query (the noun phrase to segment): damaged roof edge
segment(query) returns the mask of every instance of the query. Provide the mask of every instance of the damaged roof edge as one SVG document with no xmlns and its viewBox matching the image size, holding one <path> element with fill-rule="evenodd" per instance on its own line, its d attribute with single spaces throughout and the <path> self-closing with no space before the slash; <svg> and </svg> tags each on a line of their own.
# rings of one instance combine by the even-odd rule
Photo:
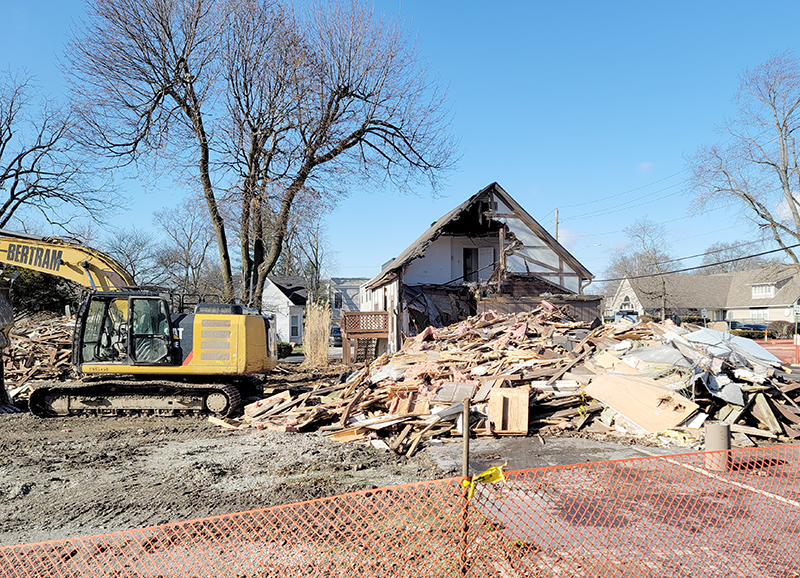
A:
<svg viewBox="0 0 800 578">
<path fill-rule="evenodd" d="M 491 185 L 495 187 L 495 191 L 521 218 L 529 228 L 540 236 L 544 242 L 548 244 L 553 250 L 562 255 L 567 263 L 579 274 L 589 280 L 593 279 L 594 275 L 587 269 L 556 239 L 543 227 L 496 182 Z"/>
<path fill-rule="evenodd" d="M 445 225 L 458 217 L 461 213 L 465 211 L 483 194 L 494 186 L 500 186 L 496 183 L 492 183 L 443 216 L 435 222 L 415 241 L 398 256 L 393 260 L 375 277 L 367 283 L 366 288 L 371 289 L 382 285 L 387 281 L 396 277 L 399 270 L 415 259 L 423 256 L 428 247 L 440 234 Z"/>
<path fill-rule="evenodd" d="M 366 284 L 366 288 L 371 290 L 384 284 L 388 281 L 397 277 L 398 271 L 417 258 L 422 257 L 430 244 L 439 236 L 446 225 L 457 218 L 466 211 L 482 196 L 488 193 L 493 193 L 515 212 L 524 223 L 552 249 L 562 256 L 567 263 L 580 275 L 589 280 L 593 279 L 593 275 L 552 236 L 511 197 L 497 182 L 493 182 L 476 193 L 432 224 L 419 238 L 394 259 L 376 276 Z"/>
</svg>

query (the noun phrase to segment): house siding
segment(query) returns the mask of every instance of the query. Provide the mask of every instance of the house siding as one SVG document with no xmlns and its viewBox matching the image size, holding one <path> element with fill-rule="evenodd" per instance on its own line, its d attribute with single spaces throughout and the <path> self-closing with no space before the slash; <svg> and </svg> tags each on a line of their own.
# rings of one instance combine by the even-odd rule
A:
<svg viewBox="0 0 800 578">
<path fill-rule="evenodd" d="M 303 318 L 304 308 L 300 306 L 293 305 L 283 292 L 281 292 L 273 283 L 269 282 L 265 284 L 262 302 L 262 310 L 275 315 L 275 320 L 276 332 L 278 341 L 302 344 L 303 328 L 302 322 Z M 300 322 L 299 335 L 296 339 L 291 337 L 291 316 L 299 315 Z"/>
</svg>

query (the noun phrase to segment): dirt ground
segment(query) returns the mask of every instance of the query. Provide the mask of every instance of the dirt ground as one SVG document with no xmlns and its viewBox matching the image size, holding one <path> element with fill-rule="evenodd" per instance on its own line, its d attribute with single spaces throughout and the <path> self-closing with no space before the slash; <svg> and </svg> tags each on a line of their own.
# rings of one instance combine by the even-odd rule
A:
<svg viewBox="0 0 800 578">
<path fill-rule="evenodd" d="M 221 430 L 201 417 L 37 418 L 29 414 L 0 415 L 0 544 L 5 545 L 96 534 L 265 507 L 347 492 L 440 477 L 440 473 L 425 453 L 408 459 L 368 447 L 330 442 L 318 434 Z"/>
<path fill-rule="evenodd" d="M 200 416 L 174 417 L 133 416 L 129 417 L 79 417 L 39 419 L 28 413 L 0 414 L 0 545 L 44 541 L 109 532 L 266 507 L 354 491 L 441 477 L 443 473 L 426 453 L 419 453 L 411 459 L 369 447 L 331 442 L 318 433 L 282 433 L 255 430 L 235 431 L 221 429 Z M 318 375 L 294 372 L 290 374 L 275 373 L 265 386 L 298 388 L 339 375 L 335 370 Z"/>
<path fill-rule="evenodd" d="M 205 417 L 80 417 L 39 419 L 26 412 L 0 416 L 0 545 L 46 541 L 110 532 L 260 508 L 354 491 L 458 475 L 461 465 L 461 443 L 437 441 L 410 459 L 368 446 L 331 442 L 319 433 L 281 433 L 264 430 L 227 431 L 209 423 Z M 474 441 L 471 474 L 506 460 L 509 470 L 642 456 L 629 446 L 572 439 L 540 441 L 533 437 Z M 267 386 L 299 388 L 339 375 L 334 369 L 323 376 L 293 372 L 274 374 Z"/>
</svg>

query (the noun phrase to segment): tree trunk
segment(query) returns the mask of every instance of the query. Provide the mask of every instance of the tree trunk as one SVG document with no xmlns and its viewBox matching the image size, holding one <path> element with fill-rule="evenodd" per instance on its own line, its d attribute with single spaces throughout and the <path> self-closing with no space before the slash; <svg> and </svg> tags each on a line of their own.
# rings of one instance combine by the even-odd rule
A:
<svg viewBox="0 0 800 578">
<path fill-rule="evenodd" d="M 308 158 L 294 179 L 286 189 L 282 199 L 280 209 L 274 224 L 274 229 L 269 250 L 257 270 L 258 274 L 255 296 L 256 302 L 260 304 L 262 299 L 264 286 L 267 276 L 273 269 L 280 255 L 285 237 L 293 201 L 298 192 L 302 189 L 313 167 L 312 161 Z"/>
<path fill-rule="evenodd" d="M 248 187 L 245 186 L 243 195 L 241 216 L 240 223 L 240 247 L 242 264 L 241 277 L 240 299 L 241 303 L 249 304 L 252 297 L 253 281 L 253 261 L 250 255 L 250 235 L 252 228 L 251 210 L 252 200 Z"/>
</svg>

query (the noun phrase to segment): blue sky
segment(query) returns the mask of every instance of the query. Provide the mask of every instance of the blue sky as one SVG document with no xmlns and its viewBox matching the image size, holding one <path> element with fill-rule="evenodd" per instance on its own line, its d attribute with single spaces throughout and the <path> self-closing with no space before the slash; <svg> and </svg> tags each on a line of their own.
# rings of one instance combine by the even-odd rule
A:
<svg viewBox="0 0 800 578">
<path fill-rule="evenodd" d="M 800 22 L 800 2 L 511 2 L 377 0 L 376 10 L 401 19 L 415 31 L 432 69 L 448 87 L 453 114 L 452 132 L 460 143 L 461 159 L 437 200 L 423 187 L 413 195 L 353 190 L 328 217 L 328 238 L 335 255 L 331 276 L 370 276 L 417 238 L 434 220 L 491 182 L 497 181 L 537 220 L 552 232 L 554 209 L 559 208 L 560 240 L 600 279 L 611 252 L 625 242 L 622 229 L 643 215 L 666 226 L 675 257 L 699 253 L 716 241 L 746 239 L 753 233 L 735 211 L 722 210 L 687 218 L 690 197 L 686 190 L 685 157 L 699 146 L 719 139 L 714 127 L 736 111 L 731 101 L 741 72 L 788 48 L 800 54 L 796 23 Z M 76 0 L 36 1 L 25 4 L 0 0 L 0 6 L 7 22 L 0 47 L 9 68 L 28 68 L 46 91 L 57 96 L 64 86 L 55 65 L 72 20 L 82 17 L 83 3 Z M 137 220 L 149 225 L 149 213 L 162 206 L 177 205 L 181 190 L 165 190 L 160 195 L 143 194 L 134 182 L 130 185 L 136 207 L 118 219 L 121 224 Z"/>
</svg>

